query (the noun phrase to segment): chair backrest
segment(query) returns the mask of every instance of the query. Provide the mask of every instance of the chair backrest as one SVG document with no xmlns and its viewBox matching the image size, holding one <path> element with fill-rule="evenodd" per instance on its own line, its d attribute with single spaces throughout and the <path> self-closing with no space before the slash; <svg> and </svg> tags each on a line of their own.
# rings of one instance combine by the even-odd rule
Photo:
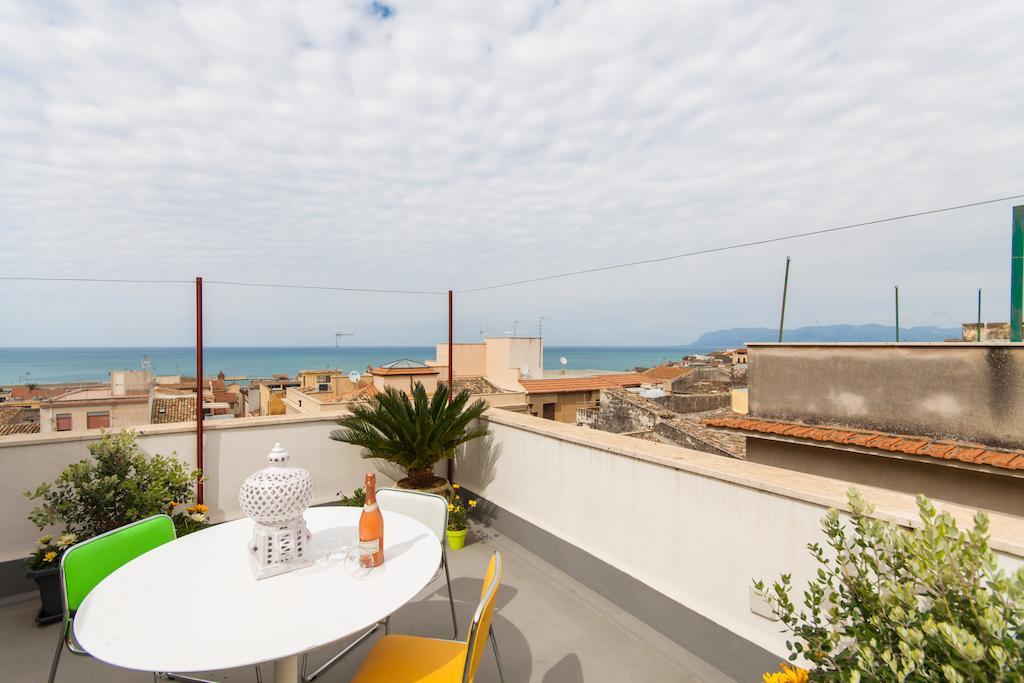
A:
<svg viewBox="0 0 1024 683">
<path fill-rule="evenodd" d="M 502 562 L 500 552 L 496 551 L 492 554 L 484 579 L 481 599 L 475 612 L 467 641 L 467 652 L 463 675 L 463 683 L 469 683 L 473 681 L 485 648 L 490 630 L 496 599 L 502 576 Z"/>
<path fill-rule="evenodd" d="M 440 543 L 444 543 L 448 520 L 448 500 L 442 496 L 434 494 L 411 490 L 392 488 L 383 488 L 377 491 L 377 502 L 381 509 L 406 515 L 424 523 L 437 537 Z"/>
<path fill-rule="evenodd" d="M 62 590 L 66 615 L 73 615 L 86 597 L 97 584 L 117 569 L 133 559 L 165 543 L 174 540 L 176 536 L 173 522 L 168 515 L 155 515 L 94 537 L 73 546 L 65 552 L 61 560 L 60 570 Z"/>
</svg>

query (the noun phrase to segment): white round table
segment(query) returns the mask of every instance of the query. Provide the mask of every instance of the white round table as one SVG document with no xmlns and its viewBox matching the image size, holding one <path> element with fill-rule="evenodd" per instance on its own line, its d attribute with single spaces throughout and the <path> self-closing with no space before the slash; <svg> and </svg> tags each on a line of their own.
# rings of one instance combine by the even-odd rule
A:
<svg viewBox="0 0 1024 683">
<path fill-rule="evenodd" d="M 298 680 L 298 655 L 363 630 L 384 619 L 414 597 L 433 578 L 442 557 L 437 537 L 423 523 L 395 512 L 383 512 L 385 532 L 384 563 L 364 577 L 355 579 L 346 569 L 339 549 L 356 543 L 360 508 L 329 507 L 307 509 L 305 516 L 312 535 L 311 550 L 317 561 L 312 566 L 261 580 L 254 578 L 247 550 L 253 523 L 247 519 L 226 523 L 184 537 L 154 549 L 116 570 L 89 593 L 74 618 L 74 636 L 91 655 L 112 665 L 137 670 L 182 673 L 226 669 L 273 660 L 276 682 Z"/>
</svg>

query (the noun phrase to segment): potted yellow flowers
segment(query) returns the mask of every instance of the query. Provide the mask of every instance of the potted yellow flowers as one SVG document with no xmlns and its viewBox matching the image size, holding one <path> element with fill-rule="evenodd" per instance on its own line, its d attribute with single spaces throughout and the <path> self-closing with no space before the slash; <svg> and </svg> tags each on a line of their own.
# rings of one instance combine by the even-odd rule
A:
<svg viewBox="0 0 1024 683">
<path fill-rule="evenodd" d="M 464 548 L 467 531 L 467 518 L 469 511 L 477 506 L 477 501 L 473 499 L 463 502 L 460 493 L 460 485 L 452 483 L 453 492 L 449 504 L 448 523 L 446 533 L 449 547 L 453 550 L 458 550 Z"/>
<path fill-rule="evenodd" d="M 59 567 L 60 559 L 64 552 L 78 540 L 74 533 L 66 533 L 56 538 L 48 534 L 38 538 L 36 550 L 25 560 L 28 567 L 27 576 L 36 582 L 41 597 L 41 607 L 36 617 L 36 624 L 43 625 L 59 621 L 63 615 L 63 610 L 59 577 Z"/>
<path fill-rule="evenodd" d="M 762 679 L 763 683 L 809 683 L 809 672 L 799 667 L 794 667 L 782 662 L 779 672 L 768 672 L 764 673 Z"/>
</svg>

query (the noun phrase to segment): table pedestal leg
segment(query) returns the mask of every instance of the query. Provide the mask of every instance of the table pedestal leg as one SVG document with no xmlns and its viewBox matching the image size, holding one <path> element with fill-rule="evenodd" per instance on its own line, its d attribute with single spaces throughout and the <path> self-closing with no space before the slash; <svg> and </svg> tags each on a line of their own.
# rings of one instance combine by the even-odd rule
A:
<svg viewBox="0 0 1024 683">
<path fill-rule="evenodd" d="M 291 656 L 276 660 L 273 665 L 274 677 L 274 683 L 299 683 L 299 660 L 298 656 Z"/>
</svg>

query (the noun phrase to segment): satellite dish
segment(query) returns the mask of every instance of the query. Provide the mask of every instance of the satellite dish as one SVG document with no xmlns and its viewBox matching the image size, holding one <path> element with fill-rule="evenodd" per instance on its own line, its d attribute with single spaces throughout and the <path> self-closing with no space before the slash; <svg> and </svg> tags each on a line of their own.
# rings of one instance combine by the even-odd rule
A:
<svg viewBox="0 0 1024 683">
<path fill-rule="evenodd" d="M 565 366 L 568 364 L 568 360 L 565 356 L 561 356 L 559 360 L 561 364 L 561 365 Z"/>
<path fill-rule="evenodd" d="M 521 374 L 525 376 L 529 376 L 529 367 L 524 365 L 520 369 Z"/>
<path fill-rule="evenodd" d="M 361 378 L 361 374 L 357 371 L 352 370 L 348 375 L 348 379 L 354 384 L 357 384 Z"/>
</svg>

